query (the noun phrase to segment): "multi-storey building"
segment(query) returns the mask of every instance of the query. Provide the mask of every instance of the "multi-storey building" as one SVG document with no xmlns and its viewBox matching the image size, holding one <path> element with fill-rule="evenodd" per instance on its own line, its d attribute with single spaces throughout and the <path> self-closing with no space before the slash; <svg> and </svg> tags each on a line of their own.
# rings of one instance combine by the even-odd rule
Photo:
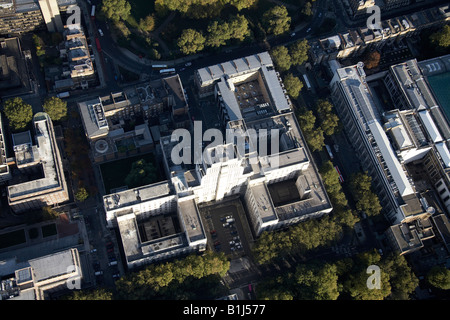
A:
<svg viewBox="0 0 450 320">
<path fill-rule="evenodd" d="M 44 300 L 50 293 L 60 290 L 68 289 L 72 284 L 77 290 L 76 284 L 81 283 L 83 275 L 79 253 L 76 247 L 25 261 L 18 261 L 14 258 L 4 261 L 0 273 L 2 279 L 0 282 L 0 300 Z M 12 277 L 5 277 L 12 273 Z"/>
<path fill-rule="evenodd" d="M 63 59 L 67 59 L 69 65 L 68 68 L 70 69 L 65 72 L 71 80 L 71 86 L 74 88 L 80 88 L 85 89 L 89 87 L 89 83 L 95 82 L 96 78 L 95 72 L 88 45 L 87 40 L 80 24 L 64 25 L 64 38 L 65 36 L 64 48 L 60 50 L 60 54 Z M 67 88 L 59 88 L 59 91 L 65 90 Z"/>
<path fill-rule="evenodd" d="M 430 28 L 437 28 L 447 23 L 450 19 L 450 5 L 442 5 L 433 8 L 380 21 L 380 29 L 370 29 L 367 27 L 362 27 L 350 30 L 345 33 L 340 33 L 336 35 L 315 41 L 310 44 L 309 56 L 314 64 L 318 64 L 335 59 L 341 59 L 360 56 L 367 50 L 371 51 L 380 49 L 385 45 L 395 42 L 397 43 L 407 37 L 411 37 L 419 34 L 422 30 Z"/>
<path fill-rule="evenodd" d="M 4 133 L 4 129 L 2 116 L 0 113 L 0 167 L 0 183 L 4 183 L 9 180 L 11 179 L 11 174 L 10 169 L 7 162 L 7 149 L 5 143 Z"/>
<path fill-rule="evenodd" d="M 408 254 L 419 250 L 430 243 L 439 242 L 444 244 L 443 248 L 449 252 L 449 237 L 450 225 L 447 215 L 449 211 L 448 203 L 450 195 L 445 194 L 448 183 L 448 173 L 450 162 L 450 156 L 447 143 L 450 132 L 445 118 L 435 120 L 435 116 L 440 114 L 439 107 L 419 69 L 415 60 L 410 61 L 392 66 L 389 72 L 384 72 L 374 78 L 383 79 L 394 100 L 394 107 L 402 108 L 385 111 L 376 101 L 366 79 L 362 63 L 352 66 L 337 69 L 330 85 L 336 108 L 363 168 L 371 175 L 375 191 L 378 195 L 386 217 L 392 224 L 385 233 L 392 248 L 400 254 Z"/>
<path fill-rule="evenodd" d="M 373 180 L 373 185 L 379 197 L 387 218 L 392 222 L 402 222 L 407 216 L 421 213 L 423 210 L 417 197 L 415 189 L 411 179 L 394 153 L 383 127 L 382 117 L 379 109 L 375 103 L 366 81 L 362 62 L 357 65 L 341 68 L 337 70 L 330 84 L 334 104 L 338 112 L 363 168 L 367 170 Z"/>
<path fill-rule="evenodd" d="M 19 170 L 36 173 L 38 177 L 30 181 L 16 183 L 15 180 L 11 182 L 7 189 L 8 193 L 8 203 L 12 210 L 17 213 L 62 203 L 69 200 L 69 196 L 66 181 L 64 175 L 61 155 L 56 140 L 52 122 L 49 116 L 45 113 L 40 113 L 34 114 L 33 123 L 34 133 L 36 144 L 32 146 L 31 136 L 29 132 L 24 132 L 13 136 L 16 165 Z"/>
<path fill-rule="evenodd" d="M 203 132 L 194 125 L 194 136 L 193 141 L 189 131 L 175 132 L 171 135 L 162 137 L 160 142 L 164 166 L 168 181 L 104 196 L 104 204 L 109 228 L 118 227 L 121 235 L 129 266 L 145 263 L 167 258 L 181 253 L 205 249 L 207 239 L 196 205 L 206 205 L 228 199 L 239 198 L 247 208 L 247 217 L 254 235 L 259 236 L 263 231 L 277 229 L 309 219 L 321 217 L 333 210 L 317 169 L 313 163 L 285 90 L 268 53 L 264 52 L 195 71 L 201 96 L 214 96 L 222 115 L 223 124 L 227 132 L 225 139 L 216 128 L 217 140 L 213 144 L 205 146 Z M 162 217 L 177 217 L 179 223 L 173 225 L 165 219 L 160 222 Z M 164 223 L 172 231 L 164 235 L 158 233 Z M 204 137 L 209 141 L 214 137 Z"/>
<path fill-rule="evenodd" d="M 162 114 L 166 114 L 168 119 L 172 120 L 167 124 L 175 128 L 183 128 L 190 127 L 191 123 L 188 114 L 188 107 L 186 97 L 179 76 L 175 75 L 151 82 L 147 86 L 131 87 L 119 92 L 78 103 L 78 105 L 86 135 L 91 144 L 95 161 L 99 162 L 125 156 L 131 153 L 139 153 L 151 151 L 157 141 L 152 136 L 148 124 L 150 118 L 156 118 Z M 133 130 L 128 126 L 129 122 L 137 123 Z M 168 126 L 162 123 L 161 127 Z M 168 130 L 162 127 L 161 131 Z"/>
<path fill-rule="evenodd" d="M 63 26 L 61 18 L 61 14 L 65 12 L 70 5 L 76 5 L 76 0 L 41 0 L 37 1 L 33 0 L 2 0 L 0 3 L 0 34 L 21 34 L 21 33 L 46 29 L 50 32 L 62 32 Z"/>
<path fill-rule="evenodd" d="M 128 268 L 134 268 L 139 266 L 179 255 L 206 249 L 206 236 L 195 200 L 190 196 L 179 198 L 167 180 L 153 184 L 104 196 L 103 200 L 108 226 L 118 228 L 120 234 Z"/>
</svg>

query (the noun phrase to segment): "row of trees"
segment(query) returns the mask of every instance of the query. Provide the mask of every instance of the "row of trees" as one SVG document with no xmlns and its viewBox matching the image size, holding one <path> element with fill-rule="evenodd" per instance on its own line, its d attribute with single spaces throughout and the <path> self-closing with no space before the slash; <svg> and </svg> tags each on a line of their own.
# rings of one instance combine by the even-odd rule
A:
<svg viewBox="0 0 450 320">
<path fill-rule="evenodd" d="M 4 102 L 3 109 L 4 113 L 8 120 L 11 127 L 14 131 L 19 131 L 24 130 L 28 126 L 31 121 L 33 117 L 33 111 L 31 105 L 23 101 L 23 99 L 19 97 L 15 97 L 7 100 Z M 67 103 L 64 101 L 56 97 L 51 97 L 46 99 L 43 105 L 43 109 L 50 117 L 54 121 L 58 121 L 64 119 L 67 115 Z"/>
<path fill-rule="evenodd" d="M 258 298 L 274 300 L 290 300 L 294 299 L 309 300 L 334 300 L 339 299 L 366 300 L 401 299 L 408 299 L 420 282 L 412 271 L 404 257 L 393 254 L 383 258 L 374 250 L 356 255 L 354 258 L 347 258 L 330 263 L 321 261 L 315 261 L 311 263 L 298 265 L 295 271 L 266 279 L 257 286 Z M 381 272 L 380 285 L 379 289 L 370 289 L 367 285 L 367 281 L 370 275 L 367 271 L 368 266 L 378 266 Z"/>
<path fill-rule="evenodd" d="M 288 47 L 284 46 L 278 46 L 271 50 L 270 54 L 274 62 L 277 69 L 282 72 L 288 71 L 292 66 L 297 66 L 301 65 L 308 60 L 308 52 L 310 47 L 306 39 L 296 41 L 294 44 L 293 44 Z"/>
<path fill-rule="evenodd" d="M 251 33 L 247 19 L 242 15 L 238 14 L 227 21 L 219 20 L 212 21 L 208 26 L 206 36 L 202 32 L 191 28 L 183 30 L 180 37 L 178 39 L 177 44 L 183 54 L 194 54 L 201 51 L 206 47 L 213 48 L 217 48 L 228 44 L 232 41 L 241 42 L 245 40 Z"/>
<path fill-rule="evenodd" d="M 224 0 L 220 1 L 210 0 L 155 0 L 155 9 L 158 14 L 163 15 L 170 11 L 177 11 L 188 17 L 196 19 L 203 19 L 217 17 L 226 6 L 233 6 L 239 11 L 252 7 L 258 0 Z"/>
<path fill-rule="evenodd" d="M 316 110 L 317 118 L 312 110 L 303 111 L 298 113 L 298 121 L 307 142 L 312 152 L 321 150 L 324 146 L 325 136 L 330 136 L 337 132 L 339 125 L 339 117 L 334 113 L 332 104 L 328 100 L 321 99 L 316 102 Z"/>
<path fill-rule="evenodd" d="M 209 251 L 203 255 L 190 255 L 186 258 L 158 264 L 152 264 L 140 271 L 130 273 L 116 281 L 116 291 L 114 294 L 104 289 L 100 289 L 88 292 L 78 291 L 68 298 L 72 300 L 103 299 L 138 300 L 164 298 L 165 299 L 190 299 L 195 298 L 192 294 L 193 291 L 202 291 L 197 286 L 201 285 L 205 288 L 216 290 L 220 284 L 220 278 L 224 276 L 229 269 L 230 264 L 223 253 L 214 253 Z"/>
</svg>

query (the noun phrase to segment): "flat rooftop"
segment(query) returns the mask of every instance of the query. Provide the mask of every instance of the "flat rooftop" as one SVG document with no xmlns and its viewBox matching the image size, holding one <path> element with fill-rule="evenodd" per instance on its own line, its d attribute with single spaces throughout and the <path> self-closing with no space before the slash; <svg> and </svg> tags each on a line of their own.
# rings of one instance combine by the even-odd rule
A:
<svg viewBox="0 0 450 320">
<path fill-rule="evenodd" d="M 114 210 L 125 207 L 155 199 L 162 197 L 166 197 L 172 193 L 172 191 L 168 181 L 163 181 L 153 184 L 144 186 L 137 188 L 124 191 L 109 195 L 105 195 L 103 198 L 104 205 L 107 210 Z"/>
<path fill-rule="evenodd" d="M 34 196 L 35 194 L 44 193 L 55 188 L 61 187 L 61 179 L 64 179 L 63 174 L 60 169 L 61 168 L 61 164 L 58 159 L 57 153 L 60 153 L 54 140 L 54 132 L 51 132 L 49 126 L 50 119 L 47 114 L 39 113 L 34 116 L 33 123 L 35 130 L 36 147 L 37 155 L 34 151 L 34 158 L 38 159 L 43 168 L 44 178 L 26 182 L 8 187 L 9 200 L 12 202 L 19 200 L 25 197 Z"/>
</svg>

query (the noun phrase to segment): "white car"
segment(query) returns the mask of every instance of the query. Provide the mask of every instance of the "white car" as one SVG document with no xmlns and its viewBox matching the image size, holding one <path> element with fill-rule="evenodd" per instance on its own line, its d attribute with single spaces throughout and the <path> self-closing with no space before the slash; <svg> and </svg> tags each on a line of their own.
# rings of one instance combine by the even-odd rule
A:
<svg viewBox="0 0 450 320">
<path fill-rule="evenodd" d="M 104 35 L 101 29 L 98 29 L 99 34 L 102 36 Z"/>
<path fill-rule="evenodd" d="M 311 28 L 308 28 L 306 32 L 309 33 L 311 30 Z"/>
<path fill-rule="evenodd" d="M 294 32 L 289 35 L 292 37 L 293 37 L 297 34 Z"/>
<path fill-rule="evenodd" d="M 188 62 L 184 65 L 187 67 L 191 66 L 192 64 L 192 62 Z"/>
</svg>

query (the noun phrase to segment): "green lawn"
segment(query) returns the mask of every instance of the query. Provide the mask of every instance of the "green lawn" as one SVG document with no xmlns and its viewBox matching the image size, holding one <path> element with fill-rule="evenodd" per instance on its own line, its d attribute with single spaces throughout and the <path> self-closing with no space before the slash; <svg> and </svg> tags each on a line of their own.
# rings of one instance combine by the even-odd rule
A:
<svg viewBox="0 0 450 320">
<path fill-rule="evenodd" d="M 125 186 L 125 179 L 128 174 L 131 170 L 133 162 L 138 160 L 143 159 L 148 162 L 152 163 L 157 167 L 154 155 L 151 153 L 148 154 L 135 156 L 128 158 L 110 162 L 105 163 L 100 165 L 105 191 L 107 194 L 111 192 L 109 190 L 120 187 Z M 156 182 L 161 181 L 166 178 L 162 172 L 158 171 L 158 181 L 154 181 Z"/>
</svg>

